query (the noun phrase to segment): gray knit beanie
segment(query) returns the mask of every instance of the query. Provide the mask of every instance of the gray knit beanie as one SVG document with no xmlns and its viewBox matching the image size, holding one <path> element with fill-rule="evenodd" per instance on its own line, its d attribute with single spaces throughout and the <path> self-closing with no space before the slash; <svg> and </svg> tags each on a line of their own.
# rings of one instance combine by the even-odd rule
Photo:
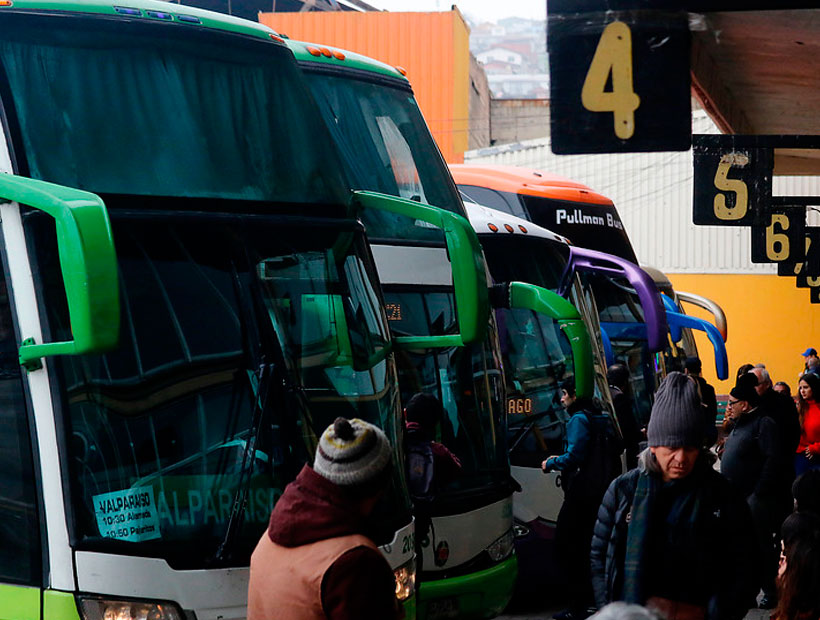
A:
<svg viewBox="0 0 820 620">
<path fill-rule="evenodd" d="M 705 419 L 696 383 L 680 372 L 671 372 L 663 380 L 656 393 L 647 430 L 648 445 L 652 447 L 663 446 L 672 448 L 685 447 L 701 447 L 704 440 L 705 430 Z"/>
<path fill-rule="evenodd" d="M 390 443 L 384 432 L 376 426 L 356 418 L 349 420 L 339 417 L 325 430 L 320 439 L 313 465 L 314 471 L 328 480 L 338 485 L 348 487 L 362 485 L 372 481 L 391 464 L 392 453 Z"/>
</svg>

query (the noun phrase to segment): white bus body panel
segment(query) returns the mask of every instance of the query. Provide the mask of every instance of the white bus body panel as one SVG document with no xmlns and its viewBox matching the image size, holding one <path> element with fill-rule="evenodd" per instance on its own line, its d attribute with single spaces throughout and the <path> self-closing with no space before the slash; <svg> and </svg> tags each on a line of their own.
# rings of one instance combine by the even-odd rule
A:
<svg viewBox="0 0 820 620">
<path fill-rule="evenodd" d="M 395 284 L 431 286 L 452 286 L 452 271 L 446 249 L 438 247 L 428 247 L 388 245 L 372 245 L 371 248 L 381 283 L 385 285 Z"/>
<path fill-rule="evenodd" d="M 511 466 L 511 476 L 522 486 L 522 492 L 516 493 L 513 508 L 515 518 L 519 521 L 526 523 L 533 521 L 537 518 L 550 522 L 557 522 L 557 517 L 564 500 L 563 489 L 558 486 L 560 473 L 555 471 L 544 474 L 540 468 Z"/>
<path fill-rule="evenodd" d="M 433 528 L 427 533 L 431 543 L 423 548 L 423 569 L 425 573 L 446 571 L 471 560 L 513 527 L 512 496 L 499 501 L 472 511 L 451 516 L 433 517 Z M 446 562 L 439 566 L 434 559 L 434 553 L 442 544 L 446 544 L 450 554 Z M 416 534 L 422 536 L 421 531 Z"/>
<path fill-rule="evenodd" d="M 174 601 L 184 609 L 194 611 L 198 620 L 238 620 L 246 617 L 249 568 L 191 570 L 173 570 L 164 559 L 126 556 L 80 551 L 76 555 L 78 591 L 112 596 Z"/>
</svg>

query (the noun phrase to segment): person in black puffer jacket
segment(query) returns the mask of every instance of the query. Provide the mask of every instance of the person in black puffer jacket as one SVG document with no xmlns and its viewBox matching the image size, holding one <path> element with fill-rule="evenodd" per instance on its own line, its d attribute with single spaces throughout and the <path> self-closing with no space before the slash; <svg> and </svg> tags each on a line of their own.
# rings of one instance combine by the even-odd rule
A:
<svg viewBox="0 0 820 620">
<path fill-rule="evenodd" d="M 705 433 L 701 403 L 694 383 L 681 373 L 673 372 L 665 378 L 657 392 L 648 428 L 649 448 L 640 454 L 638 468 L 616 478 L 609 487 L 599 510 L 591 547 L 591 571 L 596 603 L 599 607 L 617 600 L 649 606 L 659 611 L 669 620 L 683 619 L 740 620 L 753 605 L 758 588 L 757 573 L 757 548 L 751 514 L 742 496 L 713 468 L 709 453 L 703 448 Z"/>
<path fill-rule="evenodd" d="M 759 398 L 756 388 L 758 381 L 756 374 L 750 373 L 738 378 L 736 385 L 731 391 L 727 406 L 727 414 L 733 419 L 734 428 L 726 439 L 724 450 L 721 457 L 721 471 L 746 499 L 753 515 L 761 555 L 760 580 L 763 591 L 760 608 L 770 609 L 776 605 L 775 577 L 777 570 L 778 547 L 775 543 L 784 515 L 784 495 L 788 494 L 790 482 L 785 478 L 783 443 L 778 425 L 759 404 Z"/>
</svg>

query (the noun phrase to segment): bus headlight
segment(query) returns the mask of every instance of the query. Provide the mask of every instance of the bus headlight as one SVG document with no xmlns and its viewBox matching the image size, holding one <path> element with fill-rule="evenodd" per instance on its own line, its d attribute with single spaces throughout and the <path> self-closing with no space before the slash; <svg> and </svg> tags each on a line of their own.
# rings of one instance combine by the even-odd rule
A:
<svg viewBox="0 0 820 620">
<path fill-rule="evenodd" d="M 512 553 L 514 546 L 514 532 L 511 527 L 507 532 L 487 547 L 486 550 L 490 557 L 495 562 L 499 562 L 507 557 Z"/>
<path fill-rule="evenodd" d="M 411 560 L 400 566 L 394 570 L 395 582 L 395 588 L 396 596 L 399 601 L 405 601 L 414 593 L 416 572 L 415 565 L 415 559 Z"/>
<path fill-rule="evenodd" d="M 180 609 L 174 603 L 164 602 L 112 599 L 77 595 L 77 602 L 83 620 L 183 620 L 183 615 Z"/>
</svg>

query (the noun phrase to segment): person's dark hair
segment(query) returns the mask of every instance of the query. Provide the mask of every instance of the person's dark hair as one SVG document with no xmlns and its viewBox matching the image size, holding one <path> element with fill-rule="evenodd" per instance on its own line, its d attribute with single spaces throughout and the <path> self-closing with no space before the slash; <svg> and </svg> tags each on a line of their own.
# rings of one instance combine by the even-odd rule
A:
<svg viewBox="0 0 820 620">
<path fill-rule="evenodd" d="M 572 397 L 576 396 L 576 385 L 574 377 L 571 377 L 564 380 L 560 383 L 560 389 L 566 391 L 568 395 Z"/>
<path fill-rule="evenodd" d="M 808 384 L 812 391 L 812 399 L 816 401 L 820 401 L 820 376 L 810 372 L 807 372 L 802 375 L 800 379 Z M 808 401 L 803 398 L 798 388 L 797 392 L 798 396 L 798 402 L 797 406 L 799 415 L 801 428 L 803 427 L 805 415 L 809 407 Z"/>
<path fill-rule="evenodd" d="M 782 381 L 779 381 L 774 384 L 775 388 L 777 386 L 782 386 L 786 389 L 782 392 L 786 395 L 790 397 L 792 396 L 792 394 L 790 386 L 786 382 Z"/>
<path fill-rule="evenodd" d="M 702 363 L 699 357 L 691 356 L 686 358 L 684 366 L 687 371 L 691 374 L 695 375 L 699 375 L 702 370 Z"/>
<path fill-rule="evenodd" d="M 607 372 L 607 380 L 609 384 L 618 388 L 625 393 L 629 386 L 629 380 L 630 376 L 628 367 L 623 362 L 616 362 L 609 366 Z"/>
<path fill-rule="evenodd" d="M 792 493 L 795 503 L 795 510 L 802 512 L 812 512 L 820 517 L 820 470 L 808 470 L 797 478 L 792 485 Z"/>
<path fill-rule="evenodd" d="M 422 430 L 429 433 L 433 433 L 437 425 L 443 416 L 443 407 L 437 397 L 427 393 L 420 392 L 415 394 L 410 398 L 405 407 L 405 413 L 406 421 L 418 423 Z"/>
<path fill-rule="evenodd" d="M 785 572 L 777 579 L 778 595 L 778 605 L 773 616 L 779 620 L 795 620 L 799 618 L 820 618 L 820 577 L 820 517 L 812 513 L 798 512 L 790 515 L 784 522 L 781 530 L 784 550 L 783 554 L 786 564 Z"/>
<path fill-rule="evenodd" d="M 743 375 L 747 374 L 748 372 L 754 368 L 754 365 L 750 364 L 744 364 L 738 368 L 736 376 L 736 379 Z"/>
<path fill-rule="evenodd" d="M 730 390 L 730 395 L 737 400 L 742 400 L 748 402 L 753 407 L 757 405 L 759 398 L 755 388 L 758 383 L 758 379 L 755 374 L 747 373 L 738 377 L 736 383 L 735 387 Z"/>
</svg>

